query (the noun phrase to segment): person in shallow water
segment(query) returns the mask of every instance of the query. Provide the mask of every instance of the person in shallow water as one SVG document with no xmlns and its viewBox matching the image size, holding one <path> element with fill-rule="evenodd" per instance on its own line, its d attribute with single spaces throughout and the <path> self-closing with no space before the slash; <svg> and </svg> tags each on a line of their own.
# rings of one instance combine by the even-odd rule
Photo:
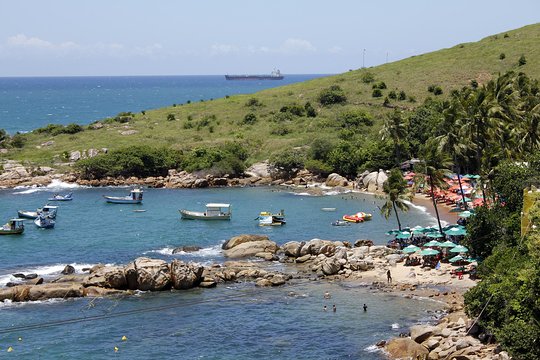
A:
<svg viewBox="0 0 540 360">
<path fill-rule="evenodd" d="M 364 303 L 363 308 L 364 312 L 367 312 L 367 305 L 365 304 Z"/>
<path fill-rule="evenodd" d="M 392 282 L 392 278 L 390 270 L 388 268 L 387 273 L 387 279 L 388 283 L 391 283 Z"/>
<path fill-rule="evenodd" d="M 337 310 L 335 303 L 333 306 L 333 312 L 336 312 Z"/>
<path fill-rule="evenodd" d="M 327 307 L 325 304 L 323 307 L 323 311 L 327 312 L 325 311 L 327 311 Z"/>
<path fill-rule="evenodd" d="M 328 291 L 324 293 L 324 299 L 330 299 L 331 297 L 330 293 Z"/>
</svg>

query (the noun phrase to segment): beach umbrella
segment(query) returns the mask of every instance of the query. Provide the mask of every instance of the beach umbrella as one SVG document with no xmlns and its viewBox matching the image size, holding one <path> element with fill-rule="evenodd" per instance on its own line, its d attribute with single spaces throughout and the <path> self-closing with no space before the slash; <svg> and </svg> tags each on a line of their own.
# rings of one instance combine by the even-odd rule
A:
<svg viewBox="0 0 540 360">
<path fill-rule="evenodd" d="M 458 245 L 451 249 L 450 248 L 450 252 L 459 253 L 463 253 L 468 252 L 468 250 L 465 246 L 459 245 Z"/>
<path fill-rule="evenodd" d="M 466 211 L 460 212 L 458 215 L 458 216 L 463 218 L 467 218 L 473 215 L 473 213 L 471 211 L 467 210 Z"/>
<path fill-rule="evenodd" d="M 434 246 L 435 247 L 439 247 L 442 243 L 435 240 L 432 240 L 428 242 L 423 245 L 423 246 L 430 247 Z"/>
<path fill-rule="evenodd" d="M 405 253 L 413 253 L 419 251 L 420 249 L 419 247 L 411 244 L 403 249 L 401 250 Z"/>
<path fill-rule="evenodd" d="M 449 258 L 449 262 L 456 262 L 466 260 L 460 255 L 458 255 L 454 257 L 450 259 Z"/>
<path fill-rule="evenodd" d="M 426 256 L 435 255 L 439 254 L 439 251 L 431 248 L 426 248 L 428 249 L 423 249 L 419 254 L 423 256 Z"/>
<path fill-rule="evenodd" d="M 407 232 L 402 232 L 396 235 L 397 240 L 398 239 L 407 239 L 411 237 L 411 233 Z"/>
<path fill-rule="evenodd" d="M 460 207 L 456 207 L 452 208 L 449 212 L 453 213 L 457 212 L 461 212 L 464 210 Z"/>
<path fill-rule="evenodd" d="M 387 235 L 392 235 L 400 233 L 400 230 L 396 229 L 392 229 L 394 230 L 391 230 L 385 233 Z"/>
<path fill-rule="evenodd" d="M 471 202 L 472 200 L 470 198 L 466 197 L 463 198 L 465 199 L 461 198 L 458 200 L 455 201 L 458 202 L 463 202 L 463 201 L 467 202 Z"/>
<path fill-rule="evenodd" d="M 444 236 L 439 232 L 432 232 L 427 234 L 427 237 L 434 238 L 441 238 Z"/>
<path fill-rule="evenodd" d="M 438 246 L 441 247 L 452 248 L 458 245 L 450 241 L 446 241 L 442 243 Z"/>
<path fill-rule="evenodd" d="M 467 231 L 464 229 L 456 227 L 453 227 L 445 231 L 446 235 L 455 236 L 463 236 L 467 234 Z"/>
<path fill-rule="evenodd" d="M 412 229 L 413 234 L 422 234 L 426 232 L 426 228 L 425 228 L 418 226 Z"/>
</svg>

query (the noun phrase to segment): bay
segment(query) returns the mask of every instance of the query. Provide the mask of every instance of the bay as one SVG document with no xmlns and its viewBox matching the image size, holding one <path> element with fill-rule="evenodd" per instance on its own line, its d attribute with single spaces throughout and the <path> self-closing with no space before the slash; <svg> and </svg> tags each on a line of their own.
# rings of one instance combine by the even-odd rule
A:
<svg viewBox="0 0 540 360">
<path fill-rule="evenodd" d="M 289 74 L 282 80 L 228 81 L 222 76 L 121 76 L 107 77 L 103 76 L 89 77 L 0 77 L 0 127 L 12 134 L 18 131 L 30 131 L 51 123 L 64 125 L 71 123 L 86 124 L 127 111 L 135 112 L 186 103 L 225 97 L 226 95 L 247 94 L 270 88 L 313 79 L 325 75 L 309 74 Z"/>
<path fill-rule="evenodd" d="M 408 299 L 370 291 L 363 284 L 297 280 L 280 288 L 260 289 L 249 283 L 229 283 L 216 288 L 142 294 L 123 298 L 56 300 L 23 304 L 0 303 L 0 352 L 11 346 L 18 358 L 108 358 L 114 355 L 126 358 L 251 359 L 256 357 L 282 359 L 301 358 L 311 359 L 384 358 L 372 345 L 377 341 L 394 336 L 414 322 L 431 320 L 442 305 L 427 299 Z M 278 187 L 203 189 L 198 190 L 146 189 L 143 205 L 107 205 L 101 195 L 127 195 L 129 188 L 69 188 L 66 184 L 54 183 L 47 188 L 0 189 L 0 216 L 5 220 L 16 215 L 16 209 L 33 209 L 44 204 L 53 193 L 74 191 L 74 201 L 59 204 L 56 229 L 40 231 L 29 221 L 23 236 L 4 236 L 0 238 L 0 286 L 13 279 L 10 274 L 17 272 L 35 272 L 46 277 L 57 276 L 65 264 L 74 264 L 78 272 L 96 263 L 124 264 L 140 256 L 156 257 L 170 261 L 175 258 L 207 264 L 224 261 L 220 251 L 221 244 L 229 237 L 244 233 L 266 234 L 279 244 L 294 240 L 324 239 L 354 241 L 358 239 L 372 239 L 379 245 L 387 242 L 386 231 L 397 226 L 394 219 L 386 220 L 377 212 L 383 201 L 370 195 L 357 193 L 338 194 L 329 189 L 326 196 L 309 196 L 305 193 Z M 211 222 L 181 220 L 177 209 L 202 210 L 206 202 L 227 202 L 233 205 L 232 221 Z M 288 223 L 281 227 L 259 227 L 254 219 L 260 211 L 277 211 L 284 208 Z M 330 223 L 343 215 L 360 211 L 373 213 L 373 221 L 335 228 Z M 404 225 L 431 225 L 434 219 L 421 208 L 414 207 L 401 218 Z M 172 254 L 172 248 L 182 245 L 198 245 L 204 249 L 191 254 Z M 276 262 L 275 269 L 291 272 L 295 269 Z M 321 310 L 325 304 L 330 310 L 334 303 L 337 307 L 336 313 Z M 64 324 L 45 327 L 60 320 L 70 320 Z M 331 300 L 322 299 L 326 290 L 332 294 Z M 336 212 L 322 211 L 321 208 L 336 208 Z M 369 306 L 365 314 L 362 309 L 364 302 Z M 20 328 L 29 324 L 33 329 Z"/>
</svg>

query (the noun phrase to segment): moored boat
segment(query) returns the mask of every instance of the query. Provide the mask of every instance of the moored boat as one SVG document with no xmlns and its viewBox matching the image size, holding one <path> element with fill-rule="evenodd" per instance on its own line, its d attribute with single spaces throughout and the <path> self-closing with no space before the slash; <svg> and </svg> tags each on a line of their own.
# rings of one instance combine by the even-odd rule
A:
<svg viewBox="0 0 540 360">
<path fill-rule="evenodd" d="M 280 210 L 280 212 L 276 214 L 272 214 L 271 212 L 261 212 L 257 218 L 255 219 L 259 221 L 259 225 L 262 226 L 278 226 L 285 225 L 286 223 L 284 212 L 284 210 Z"/>
<path fill-rule="evenodd" d="M 70 193 L 63 195 L 58 194 L 54 194 L 51 198 L 48 198 L 48 201 L 72 201 L 73 199 L 73 194 L 71 191 Z"/>
<path fill-rule="evenodd" d="M 184 209 L 179 210 L 182 219 L 186 219 L 193 220 L 197 219 L 204 220 L 230 220 L 232 215 L 232 210 L 230 204 L 220 203 L 210 203 L 206 205 L 206 212 L 200 212 L 192 211 Z"/>
<path fill-rule="evenodd" d="M 35 219 L 40 215 L 38 214 L 42 213 L 52 219 L 55 219 L 57 214 L 58 208 L 58 206 L 46 205 L 42 206 L 44 207 L 38 209 L 35 211 L 18 210 L 18 215 L 20 218 L 31 219 Z"/>
<path fill-rule="evenodd" d="M 120 197 L 110 196 L 103 195 L 103 197 L 107 200 L 105 201 L 109 203 L 122 204 L 141 204 L 143 199 L 143 190 L 141 189 L 136 188 L 131 190 L 129 195 Z"/>
<path fill-rule="evenodd" d="M 347 226 L 351 225 L 351 223 L 347 221 L 341 220 L 337 220 L 331 223 L 332 226 Z"/>
<path fill-rule="evenodd" d="M 51 229 L 55 227 L 55 222 L 51 217 L 47 216 L 42 213 L 41 212 L 35 220 L 34 219 L 34 224 L 39 228 L 47 229 Z"/>
<path fill-rule="evenodd" d="M 0 235 L 5 235 L 22 234 L 24 231 L 24 219 L 16 218 L 14 218 L 9 220 L 6 224 L 1 227 L 0 228 Z"/>
</svg>

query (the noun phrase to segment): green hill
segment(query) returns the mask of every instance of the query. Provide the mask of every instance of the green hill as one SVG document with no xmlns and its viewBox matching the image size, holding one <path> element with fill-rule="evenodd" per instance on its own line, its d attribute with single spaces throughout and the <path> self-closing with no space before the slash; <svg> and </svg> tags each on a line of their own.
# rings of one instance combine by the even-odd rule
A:
<svg viewBox="0 0 540 360">
<path fill-rule="evenodd" d="M 498 74 L 511 70 L 524 72 L 531 78 L 540 79 L 540 24 L 534 24 L 515 30 L 491 36 L 474 43 L 467 43 L 375 67 L 351 71 L 342 74 L 276 88 L 249 95 L 240 95 L 207 101 L 168 107 L 102 121 L 103 127 L 84 126 L 82 131 L 65 134 L 63 128 L 49 128 L 23 135 L 3 157 L 43 165 L 55 165 L 64 162 L 67 154 L 76 150 L 99 149 L 103 148 L 116 149 L 131 145 L 158 145 L 184 150 L 202 146 L 211 146 L 233 140 L 243 143 L 249 152 L 248 163 L 267 158 L 272 154 L 281 150 L 310 144 L 314 139 L 323 137 L 331 140 L 347 137 L 347 119 L 367 116 L 357 111 L 365 112 L 373 121 L 373 125 L 363 125 L 360 132 L 356 127 L 354 136 L 367 140 L 376 138 L 385 114 L 397 107 L 407 111 L 418 107 L 428 96 L 447 96 L 452 89 L 457 89 L 469 84 L 473 79 L 482 85 Z M 322 91 L 336 85 L 340 87 L 347 99 L 343 104 L 324 106 L 318 101 Z M 308 101 L 316 111 L 316 117 L 306 116 L 304 109 Z M 373 97 L 373 85 L 385 84 L 380 97 Z M 523 56 L 526 64 L 518 65 L 519 59 Z M 392 90 L 396 96 L 394 100 Z"/>
</svg>

